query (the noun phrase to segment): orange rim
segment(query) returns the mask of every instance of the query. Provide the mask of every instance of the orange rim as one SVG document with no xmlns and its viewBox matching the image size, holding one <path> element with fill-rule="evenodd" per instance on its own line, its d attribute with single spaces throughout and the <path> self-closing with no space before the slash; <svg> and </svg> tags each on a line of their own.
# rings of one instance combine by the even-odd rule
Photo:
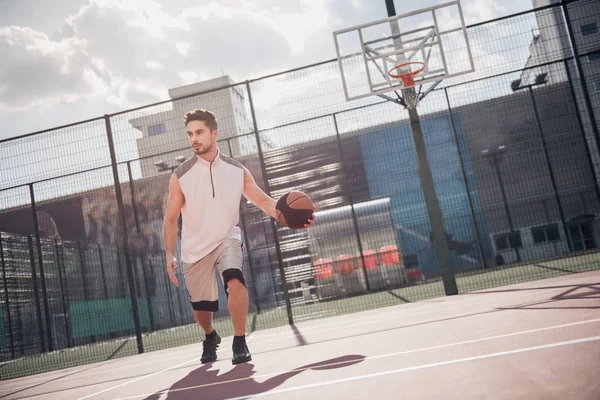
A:
<svg viewBox="0 0 600 400">
<path fill-rule="evenodd" d="M 423 71 L 426 65 L 422 62 L 405 62 L 407 63 L 400 64 L 392 68 L 388 73 L 391 77 L 399 79 L 403 81 L 404 86 L 414 86 L 414 77 Z M 415 71 L 400 74 L 396 74 L 392 73 L 394 71 L 398 69 L 408 65 L 412 65 L 413 64 L 421 65 L 421 68 Z"/>
</svg>

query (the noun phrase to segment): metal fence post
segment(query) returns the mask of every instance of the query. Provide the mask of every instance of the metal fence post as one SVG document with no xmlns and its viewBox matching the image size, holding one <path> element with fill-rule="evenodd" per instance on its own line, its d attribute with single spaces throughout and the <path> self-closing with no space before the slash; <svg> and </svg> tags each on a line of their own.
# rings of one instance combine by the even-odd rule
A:
<svg viewBox="0 0 600 400">
<path fill-rule="evenodd" d="M 21 355 L 25 354 L 25 349 L 23 345 L 25 342 L 23 335 L 22 310 L 21 309 L 19 299 L 19 292 L 15 292 L 14 295 L 17 303 L 15 309 L 16 330 L 17 336 L 15 342 L 20 345 L 18 349 Z M 8 243 L 8 253 L 11 261 L 12 269 L 12 275 L 14 278 L 13 282 L 18 286 L 18 279 L 19 273 L 16 266 L 15 259 L 15 250 L 13 247 L 14 240 L 10 240 Z"/>
<path fill-rule="evenodd" d="M 42 249 L 39 228 L 36 206 L 33 183 L 29 183 L 29 187 L 32 211 L 37 250 L 41 284 L 44 309 L 44 315 L 46 322 L 46 332 L 49 351 L 53 351 L 53 345 L 51 323 L 48 300 L 47 290 L 44 270 Z"/>
<path fill-rule="evenodd" d="M 243 211 L 243 207 L 240 207 L 240 215 L 243 234 L 246 241 L 246 246 L 248 257 L 247 256 L 248 264 L 248 268 L 249 268 L 252 281 L 252 285 L 254 294 L 255 304 L 257 313 L 260 314 L 261 312 L 260 306 L 260 302 L 258 298 L 258 293 L 256 287 L 256 282 L 253 263 L 252 261 L 248 239 L 245 219 Z M 228 138 L 227 141 L 229 152 L 229 156 L 233 158 L 233 153 L 231 143 L 231 138 Z"/>
<path fill-rule="evenodd" d="M 250 271 L 251 278 L 254 295 L 256 310 L 259 315 L 261 311 L 260 307 L 260 303 L 258 300 L 258 293 L 256 287 L 256 282 L 253 265 L 252 259 L 250 253 L 250 249 L 248 243 L 248 239 L 244 214 L 243 213 L 243 207 L 240 206 L 240 215 L 243 234 L 246 241 L 246 246 L 248 257 L 247 256 L 248 263 L 248 267 Z M 231 143 L 231 138 L 226 138 L 230 157 L 234 159 Z"/>
<path fill-rule="evenodd" d="M 89 298 L 86 281 L 86 266 L 84 250 L 82 246 L 80 241 L 77 241 L 77 247 L 79 256 L 80 264 L 80 269 L 82 281 L 82 285 L 84 297 L 84 300 L 87 302 Z M 96 336 L 92 333 L 90 337 L 92 342 L 96 342 Z"/>
<path fill-rule="evenodd" d="M 109 298 L 108 291 L 104 261 L 102 251 L 102 250 L 100 243 L 96 244 L 98 252 L 101 276 L 102 276 L 102 281 L 104 296 L 105 300 Z"/>
<path fill-rule="evenodd" d="M 276 223 L 273 218 L 269 217 L 273 233 L 280 273 L 282 281 L 283 293 L 287 311 L 288 321 L 291 326 L 293 323 L 293 315 L 287 287 L 287 282 L 284 269 Z M 271 196 L 271 192 L 267 174 L 261 142 L 253 102 L 249 81 L 245 81 L 249 99 L 249 103 L 255 136 L 257 144 L 257 147 L 265 188 L 267 195 Z"/>
<path fill-rule="evenodd" d="M 559 195 L 554 172 L 548 152 L 546 140 L 543 128 L 540 119 L 539 113 L 532 86 L 530 84 L 528 88 L 532 103 L 537 127 L 540 133 L 543 149 L 548 170 L 550 177 L 555 199 L 557 203 L 559 214 L 563 228 L 568 247 L 570 252 L 573 252 L 573 247 L 567 224 L 565 218 L 562 202 Z"/>
<path fill-rule="evenodd" d="M 60 248 L 57 239 L 54 239 L 55 248 L 55 252 L 57 267 L 59 282 L 59 286 L 61 295 L 61 299 L 64 317 L 65 317 L 65 326 L 67 337 L 67 347 L 71 347 L 72 343 L 71 332 L 69 320 L 68 305 L 68 301 L 66 297 L 66 290 L 63 284 L 63 277 L 61 261 L 60 252 Z"/>
<path fill-rule="evenodd" d="M 156 322 L 154 319 L 152 303 L 152 298 L 153 293 L 149 289 L 153 283 L 149 281 L 153 276 L 148 277 L 148 271 L 146 271 L 146 264 L 143 257 L 142 252 L 136 252 L 137 256 L 139 260 L 142 277 L 142 281 L 144 284 L 144 290 L 147 303 L 147 308 L 149 315 L 150 331 L 152 332 L 157 329 Z"/>
<path fill-rule="evenodd" d="M 469 184 L 467 175 L 464 164 L 464 160 L 458 136 L 454 115 L 448 93 L 447 88 L 444 88 L 444 91 L 446 99 L 455 142 L 457 147 L 462 174 L 466 188 L 466 192 L 472 219 L 473 226 L 475 233 L 481 261 L 484 268 L 488 268 L 486 259 L 478 226 Z"/>
<path fill-rule="evenodd" d="M 509 234 L 508 243 L 509 241 L 509 248 L 513 248 L 515 253 L 517 263 L 522 261 L 521 253 L 518 246 L 513 247 L 511 241 L 510 241 L 515 230 L 513 219 L 510 209 L 509 203 L 507 198 L 504 180 L 502 177 L 501 169 L 499 163 L 499 158 L 501 155 L 497 153 L 492 153 L 491 156 L 494 170 L 501 194 L 502 201 L 508 224 L 510 233 Z"/>
<path fill-rule="evenodd" d="M 14 359 L 15 355 L 14 341 L 10 308 L 8 280 L 7 278 L 5 261 L 3 245 L 2 240 L 3 240 L 1 231 L 0 234 L 0 259 L 2 267 L 2 277 L 4 286 L 7 317 L 10 344 L 11 358 Z"/>
<path fill-rule="evenodd" d="M 572 96 L 579 127 L 581 132 L 582 139 L 586 150 L 586 155 L 594 181 L 594 185 L 597 197 L 600 203 L 600 189 L 598 177 L 594 166 L 589 144 L 585 134 L 585 129 L 582 118 L 581 111 L 579 107 L 575 90 L 567 59 L 563 61 L 564 65 L 567 76 L 569 82 L 570 90 Z"/>
<path fill-rule="evenodd" d="M 256 287 L 256 279 L 251 255 L 250 250 L 245 219 L 243 212 L 243 210 L 240 210 L 241 224 L 243 233 L 246 243 L 248 266 L 250 273 L 251 277 L 256 309 L 257 314 L 261 314 L 260 302 L 258 297 L 258 293 Z"/>
<path fill-rule="evenodd" d="M 35 265 L 35 259 L 32 236 L 28 234 L 27 238 L 28 242 L 28 246 L 30 258 L 30 262 L 32 277 L 33 288 L 33 292 L 36 315 L 38 322 L 38 327 L 40 343 L 41 351 L 42 353 L 46 351 L 44 334 L 43 327 L 43 321 L 41 309 L 40 299 L 37 280 L 37 275 Z"/>
<path fill-rule="evenodd" d="M 166 285 L 163 286 L 166 288 L 168 302 L 169 322 L 169 326 L 167 327 L 171 327 L 175 326 L 175 319 L 174 315 L 175 315 L 173 304 L 173 298 L 171 285 L 169 280 Z M 148 258 L 148 262 L 150 270 L 154 270 L 154 267 L 152 262 L 152 258 Z M 157 307 L 158 305 L 158 299 L 157 301 Z"/>
<path fill-rule="evenodd" d="M 590 97 L 584 72 L 580 61 L 580 57 L 568 10 L 568 3 L 562 0 L 561 7 L 567 29 L 569 41 L 571 45 L 573 54 L 573 58 L 577 69 L 581 84 L 584 99 L 588 112 L 593 133 L 595 138 L 597 150 L 600 154 L 600 136 L 596 120 L 593 106 Z"/>
<path fill-rule="evenodd" d="M 370 291 L 370 287 L 366 266 L 360 233 L 354 205 L 354 201 L 351 189 L 346 192 L 350 199 L 351 213 L 357 242 L 359 251 L 359 255 L 361 260 L 363 273 L 365 279 L 366 287 L 367 291 Z M 345 159 L 343 152 L 337 119 L 336 115 L 334 112 L 333 117 L 336 134 L 337 143 L 341 159 L 342 169 L 344 176 L 344 181 L 348 178 Z"/>
<path fill-rule="evenodd" d="M 137 209 L 135 197 L 135 190 L 131 168 L 131 164 L 130 166 L 131 161 L 127 161 L 127 166 L 129 182 L 131 197 L 132 209 L 137 232 L 139 234 L 141 234 L 141 231 L 139 217 L 137 211 Z"/>
<path fill-rule="evenodd" d="M 129 249 L 129 243 L 126 225 L 126 218 L 123 199 L 118 170 L 111 124 L 109 115 L 105 115 L 105 122 L 107 138 L 111 159 L 111 163 L 116 197 L 119 215 L 119 231 L 121 238 L 125 259 L 128 281 L 136 338 L 138 353 L 143 353 L 144 349 L 141 329 L 136 288 L 132 262 Z"/>
<path fill-rule="evenodd" d="M 104 259 L 102 252 L 102 248 L 100 244 L 98 242 L 97 246 L 99 261 L 102 280 L 104 299 L 107 300 L 109 299 L 108 286 L 106 277 L 106 273 Z M 111 331 L 110 334 L 111 338 L 118 336 L 116 332 Z"/>
</svg>

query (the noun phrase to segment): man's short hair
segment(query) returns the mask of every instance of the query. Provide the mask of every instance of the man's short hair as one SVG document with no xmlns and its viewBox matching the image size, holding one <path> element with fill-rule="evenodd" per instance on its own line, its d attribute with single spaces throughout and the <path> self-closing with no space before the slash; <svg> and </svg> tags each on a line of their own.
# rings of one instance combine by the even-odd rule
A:
<svg viewBox="0 0 600 400">
<path fill-rule="evenodd" d="M 218 124 L 215 115 L 211 112 L 207 110 L 201 109 L 196 109 L 186 113 L 184 119 L 185 126 L 192 121 L 201 121 L 205 122 L 206 126 L 212 131 L 218 129 Z"/>
</svg>

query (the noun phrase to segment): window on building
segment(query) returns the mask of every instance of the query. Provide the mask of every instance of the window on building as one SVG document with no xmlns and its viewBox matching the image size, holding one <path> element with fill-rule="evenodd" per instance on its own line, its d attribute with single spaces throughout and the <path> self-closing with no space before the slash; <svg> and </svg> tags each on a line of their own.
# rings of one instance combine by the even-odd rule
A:
<svg viewBox="0 0 600 400">
<path fill-rule="evenodd" d="M 497 250 L 506 250 L 510 248 L 521 248 L 522 246 L 521 234 L 518 230 L 517 231 L 509 233 L 510 232 L 498 234 L 494 235 L 494 239 L 495 245 Z"/>
<path fill-rule="evenodd" d="M 600 79 L 597 79 L 595 82 L 595 88 L 597 92 L 600 92 Z"/>
<path fill-rule="evenodd" d="M 558 241 L 560 240 L 560 234 L 558 224 L 550 224 L 543 226 L 535 227 L 531 229 L 532 236 L 535 244 L 542 244 L 542 243 Z"/>
<path fill-rule="evenodd" d="M 403 255 L 403 260 L 405 269 L 419 268 L 419 263 L 418 256 L 415 254 L 409 254 L 404 256 Z"/>
<path fill-rule="evenodd" d="M 568 226 L 569 232 L 574 251 L 581 251 L 593 249 L 597 248 L 596 236 L 594 232 L 594 227 L 592 221 L 587 221 L 585 222 L 573 223 Z"/>
<path fill-rule="evenodd" d="M 600 61 L 600 51 L 596 52 L 595 52 L 588 55 L 588 61 L 591 62 L 596 61 Z"/>
<path fill-rule="evenodd" d="M 166 130 L 165 124 L 164 123 L 160 123 L 160 124 L 153 125 L 148 127 L 148 132 L 150 137 L 151 136 L 158 135 L 164 133 Z"/>
<path fill-rule="evenodd" d="M 581 25 L 581 30 L 582 36 L 587 36 L 592 35 L 598 33 L 598 27 L 596 22 L 592 23 L 586 24 Z"/>
</svg>

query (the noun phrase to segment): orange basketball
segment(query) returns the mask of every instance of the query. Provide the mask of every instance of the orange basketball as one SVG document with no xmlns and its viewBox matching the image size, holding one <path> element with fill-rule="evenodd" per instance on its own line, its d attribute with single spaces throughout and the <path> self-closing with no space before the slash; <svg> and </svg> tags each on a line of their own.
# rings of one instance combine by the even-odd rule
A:
<svg viewBox="0 0 600 400">
<path fill-rule="evenodd" d="M 279 198 L 276 205 L 277 215 L 277 220 L 283 225 L 295 229 L 303 228 L 304 226 L 312 216 L 314 207 L 314 204 L 308 195 L 299 191 L 290 191 Z"/>
</svg>

